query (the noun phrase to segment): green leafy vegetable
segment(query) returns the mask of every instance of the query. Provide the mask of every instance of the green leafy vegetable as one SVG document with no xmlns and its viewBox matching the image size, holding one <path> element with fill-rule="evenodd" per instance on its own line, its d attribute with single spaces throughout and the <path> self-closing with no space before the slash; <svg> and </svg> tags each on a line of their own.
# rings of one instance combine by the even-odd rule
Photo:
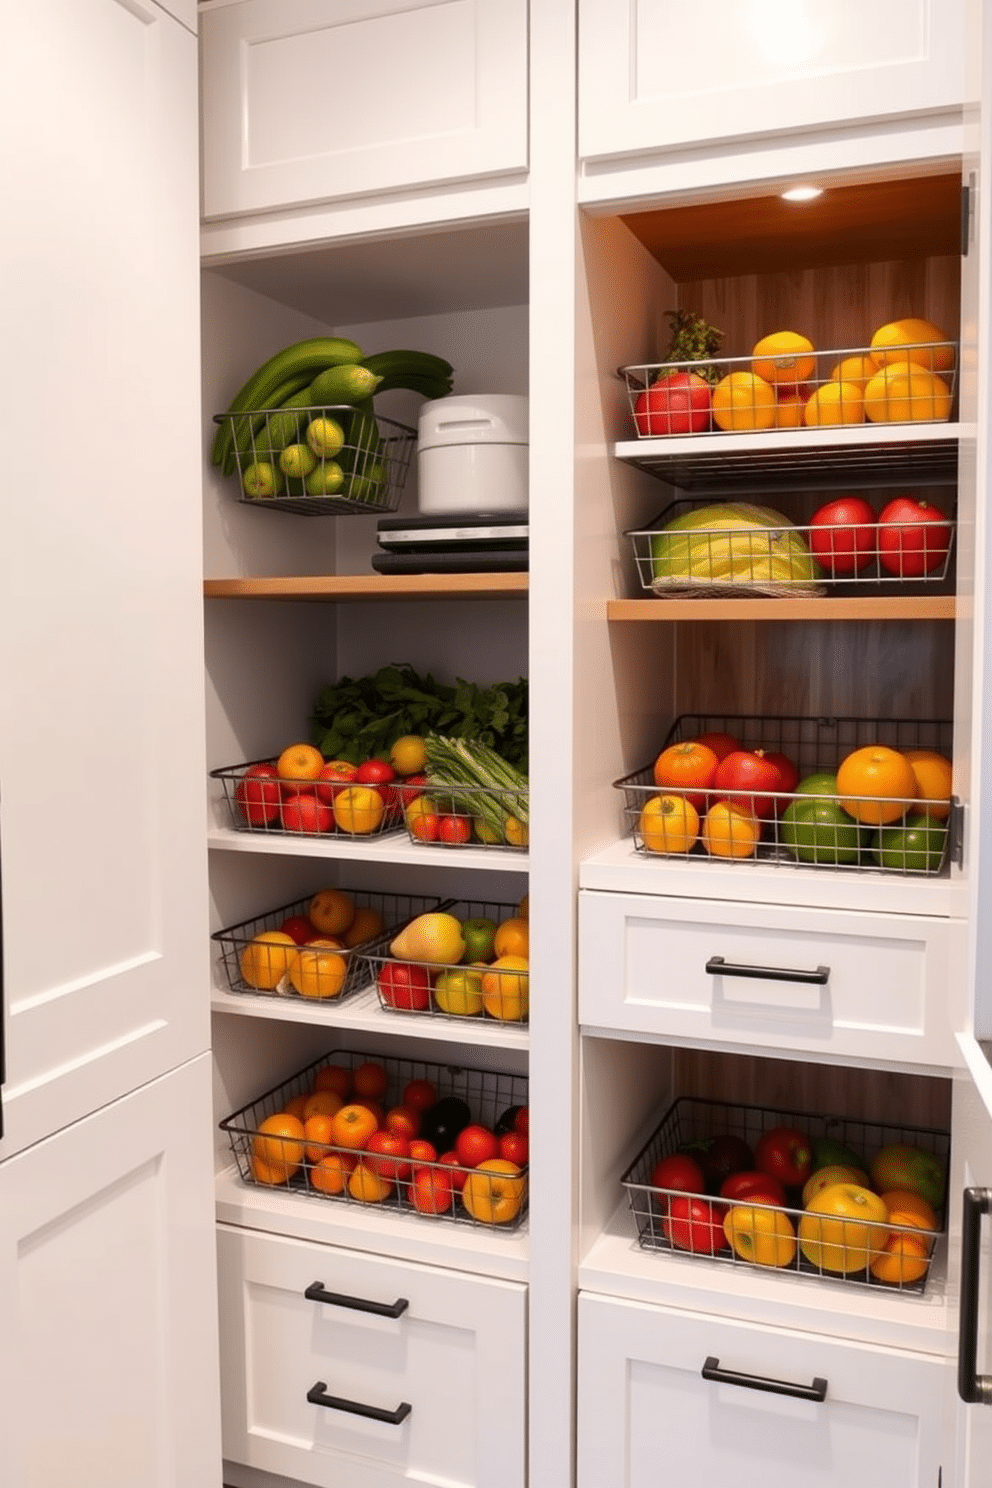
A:
<svg viewBox="0 0 992 1488">
<path fill-rule="evenodd" d="M 430 674 L 420 675 L 408 663 L 387 665 L 372 675 L 355 679 L 346 676 L 322 688 L 317 696 L 311 721 L 313 742 L 327 758 L 359 763 L 373 757 L 386 758 L 393 743 L 406 734 L 424 735 L 431 733 L 483 742 L 510 763 L 526 771 L 528 740 L 528 692 L 526 678 L 485 687 L 459 679 L 452 685 L 437 682 Z"/>
</svg>

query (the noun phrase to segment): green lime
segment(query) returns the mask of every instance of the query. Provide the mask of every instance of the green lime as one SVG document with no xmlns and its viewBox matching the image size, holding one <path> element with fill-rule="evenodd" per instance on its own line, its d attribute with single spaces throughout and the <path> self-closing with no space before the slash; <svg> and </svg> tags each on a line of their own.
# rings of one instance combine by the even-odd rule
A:
<svg viewBox="0 0 992 1488">
<path fill-rule="evenodd" d="M 820 864 L 848 864 L 857 862 L 861 843 L 860 828 L 835 798 L 817 796 L 805 796 L 792 802 L 783 814 L 780 829 L 781 842 L 793 851 L 801 862 Z"/>
<path fill-rule="evenodd" d="M 333 457 L 341 450 L 344 443 L 344 432 L 340 424 L 334 419 L 323 417 L 311 420 L 306 430 L 306 441 L 316 456 L 323 459 Z"/>
<path fill-rule="evenodd" d="M 296 443 L 289 445 L 280 452 L 279 459 L 279 467 L 287 477 L 305 477 L 313 471 L 318 463 L 315 455 L 308 445 Z"/>
<path fill-rule="evenodd" d="M 338 464 L 329 460 L 320 463 L 306 478 L 306 489 L 309 495 L 314 496 L 333 495 L 340 490 L 343 479 L 343 472 Z"/>
<path fill-rule="evenodd" d="M 946 824 L 919 812 L 910 812 L 898 823 L 880 828 L 873 835 L 871 842 L 871 855 L 883 868 L 898 872 L 938 872 L 943 858 L 947 833 Z"/>
<path fill-rule="evenodd" d="M 250 465 L 243 475 L 242 484 L 245 495 L 252 499 L 262 499 L 274 497 L 283 487 L 284 482 L 282 473 L 270 463 L 261 461 Z"/>
<path fill-rule="evenodd" d="M 812 774 L 802 778 L 795 787 L 794 794 L 832 797 L 837 795 L 836 776 L 826 772 Z"/>
</svg>

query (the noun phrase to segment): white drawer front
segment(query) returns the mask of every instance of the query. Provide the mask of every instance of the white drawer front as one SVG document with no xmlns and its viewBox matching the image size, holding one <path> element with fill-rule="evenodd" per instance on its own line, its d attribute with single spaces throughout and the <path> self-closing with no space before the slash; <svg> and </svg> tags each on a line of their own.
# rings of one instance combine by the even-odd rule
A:
<svg viewBox="0 0 992 1488">
<path fill-rule="evenodd" d="M 524 1476 L 525 1287 L 222 1226 L 218 1230 L 224 1454 L 228 1460 L 329 1488 L 377 1488 L 414 1479 L 425 1485 L 475 1484 L 480 1488 L 522 1488 Z M 329 1292 L 381 1305 L 408 1304 L 393 1318 L 304 1296 L 313 1282 Z M 403 1415 L 395 1424 L 308 1400 L 307 1394 L 320 1383 L 325 1396 Z"/>
<path fill-rule="evenodd" d="M 739 1323 L 727 1319 L 611 1300 L 582 1292 L 578 1306 L 578 1488 L 657 1488 L 658 1483 L 751 1484 L 766 1488 L 821 1488 L 828 1484 L 856 1488 L 900 1483 L 905 1488 L 933 1488 L 940 1474 L 944 1401 L 951 1388 L 951 1360 Z M 759 1388 L 756 1379 L 824 1395 L 821 1400 Z M 702 1377 L 708 1361 L 736 1382 Z"/>
<path fill-rule="evenodd" d="M 961 996 L 960 925 L 943 919 L 690 900 L 584 891 L 580 892 L 580 1020 L 582 1025 L 694 1040 L 716 1040 L 887 1061 L 952 1066 L 959 1062 L 952 1034 L 956 1022 L 954 999 Z"/>
<path fill-rule="evenodd" d="M 213 218 L 525 169 L 527 162 L 527 0 L 247 0 L 202 14 L 201 23 L 204 217 Z"/>
</svg>

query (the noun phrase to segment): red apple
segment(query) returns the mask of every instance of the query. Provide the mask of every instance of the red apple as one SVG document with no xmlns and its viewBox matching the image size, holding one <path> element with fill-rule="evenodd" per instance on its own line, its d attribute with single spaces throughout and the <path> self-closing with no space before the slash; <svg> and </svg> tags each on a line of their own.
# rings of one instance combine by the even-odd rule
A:
<svg viewBox="0 0 992 1488">
<path fill-rule="evenodd" d="M 409 1144 L 406 1138 L 394 1132 L 381 1128 L 372 1133 L 366 1145 L 364 1160 L 369 1167 L 387 1181 L 404 1181 L 409 1175 L 411 1170 Z"/>
<path fill-rule="evenodd" d="M 236 800 L 242 814 L 251 826 L 263 826 L 275 820 L 279 813 L 281 794 L 275 763 L 260 763 L 249 766 L 245 771 L 236 789 Z"/>
<path fill-rule="evenodd" d="M 763 751 L 738 750 L 728 755 L 718 764 L 713 780 L 713 788 L 733 805 L 758 817 L 766 817 L 771 813 L 773 802 L 771 796 L 759 792 L 775 791 L 779 788 L 780 774 L 778 766 L 767 759 Z"/>
<path fill-rule="evenodd" d="M 281 808 L 281 822 L 285 831 L 313 834 L 331 832 L 334 827 L 333 809 L 310 793 L 295 794 L 288 800 L 283 801 Z"/>
<path fill-rule="evenodd" d="M 498 1157 L 514 1162 L 518 1167 L 523 1168 L 528 1163 L 529 1139 L 525 1133 L 513 1131 L 502 1135 L 498 1141 Z"/>
<path fill-rule="evenodd" d="M 460 845 L 468 842 L 472 834 L 472 824 L 470 818 L 464 816 L 444 814 L 439 817 L 438 824 L 438 840 L 449 845 Z"/>
<path fill-rule="evenodd" d="M 405 1105 L 397 1105 L 388 1110 L 385 1117 L 385 1126 L 387 1130 L 404 1137 L 409 1141 L 415 1139 L 419 1134 L 421 1123 L 421 1117 L 419 1111 Z"/>
<path fill-rule="evenodd" d="M 412 1180 L 406 1190 L 408 1199 L 417 1211 L 424 1214 L 443 1214 L 452 1207 L 454 1200 L 454 1186 L 452 1176 L 436 1167 L 425 1167 L 414 1169 Z"/>
<path fill-rule="evenodd" d="M 355 784 L 371 786 L 379 791 L 388 812 L 394 805 L 396 800 L 394 791 L 388 788 L 391 782 L 396 779 L 396 774 L 392 766 L 387 762 L 374 758 L 364 762 L 358 766 L 355 777 Z"/>
<path fill-rule="evenodd" d="M 459 1164 L 464 1167 L 474 1168 L 483 1162 L 499 1156 L 499 1140 L 489 1128 L 476 1123 L 465 1127 L 458 1135 L 455 1142 L 455 1151 Z"/>
<path fill-rule="evenodd" d="M 402 1104 L 419 1111 L 424 1111 L 434 1104 L 438 1098 L 437 1090 L 433 1083 L 425 1078 L 410 1080 L 405 1086 L 402 1093 Z"/>
<path fill-rule="evenodd" d="M 702 432 L 710 427 L 711 390 L 706 380 L 694 373 L 681 372 L 661 376 L 635 399 L 634 417 L 639 435 L 645 437 Z"/>
<path fill-rule="evenodd" d="M 284 920 L 277 928 L 283 933 L 289 934 L 296 943 L 301 945 L 320 937 L 320 933 L 305 915 L 293 915 Z"/>
<path fill-rule="evenodd" d="M 426 968 L 420 964 L 391 961 L 380 969 L 377 978 L 377 984 L 382 1001 L 389 1007 L 402 1011 L 426 1011 L 430 1006 L 430 975 Z"/>
<path fill-rule="evenodd" d="M 316 794 L 321 801 L 331 804 L 336 796 L 345 786 L 354 782 L 358 767 L 346 761 L 335 760 L 326 763 L 319 773 L 315 786 Z"/>
</svg>

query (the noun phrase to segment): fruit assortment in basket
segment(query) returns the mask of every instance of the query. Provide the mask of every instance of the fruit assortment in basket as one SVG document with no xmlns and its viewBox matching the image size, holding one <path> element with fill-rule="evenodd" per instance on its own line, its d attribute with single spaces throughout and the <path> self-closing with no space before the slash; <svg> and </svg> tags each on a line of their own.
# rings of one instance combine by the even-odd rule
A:
<svg viewBox="0 0 992 1488">
<path fill-rule="evenodd" d="M 820 867 L 871 868 L 906 874 L 939 872 L 946 859 L 952 803 L 952 761 L 941 746 L 882 741 L 899 733 L 898 725 L 880 725 L 875 733 L 869 720 L 844 730 L 845 741 L 832 761 L 802 738 L 802 720 L 768 720 L 769 744 L 744 742 L 730 719 L 726 728 L 693 730 L 678 724 L 651 767 L 614 782 L 625 796 L 627 818 L 638 850 L 650 855 L 712 858 L 728 862 L 781 860 Z M 794 754 L 777 740 L 784 722 L 796 725 Z M 760 737 L 763 720 L 738 720 Z M 821 722 L 828 733 L 830 721 L 807 721 L 810 740 Z M 927 732 L 942 739 L 939 724 Z"/>
<path fill-rule="evenodd" d="M 733 1107 L 688 1099 L 676 1102 L 623 1178 L 643 1247 L 877 1286 L 922 1289 L 943 1224 L 947 1173 L 947 1134 L 908 1128 L 886 1128 L 748 1107 Z"/>
<path fill-rule="evenodd" d="M 526 1078 L 370 1055 L 339 1053 L 301 1072 L 295 1079 L 220 1123 L 229 1136 L 241 1176 L 246 1182 L 369 1207 L 504 1228 L 517 1226 L 526 1211 L 529 1132 Z"/>
<path fill-rule="evenodd" d="M 222 782 L 232 824 L 238 829 L 315 836 L 335 833 L 362 838 L 402 828 L 402 788 L 390 763 L 374 756 L 357 765 L 345 760 L 327 760 L 318 747 L 304 741 L 287 745 L 278 756 L 211 771 L 211 777 Z"/>
<path fill-rule="evenodd" d="M 426 913 L 411 920 L 390 943 L 362 956 L 376 985 L 381 1006 L 393 1012 L 496 1021 L 514 1024 L 526 1023 L 529 1011 L 529 896 L 525 895 L 516 906 L 465 901 L 447 904 L 440 912 Z"/>
<path fill-rule="evenodd" d="M 691 354 L 674 339 L 674 354 L 654 366 L 629 366 L 620 370 L 627 384 L 634 424 L 639 438 L 846 425 L 936 422 L 949 420 L 954 400 L 957 348 L 942 329 L 927 319 L 910 315 L 875 328 L 866 345 L 845 349 L 818 350 L 810 336 L 794 330 L 777 330 L 759 338 L 747 356 L 714 357 L 711 341 Z"/>
</svg>

